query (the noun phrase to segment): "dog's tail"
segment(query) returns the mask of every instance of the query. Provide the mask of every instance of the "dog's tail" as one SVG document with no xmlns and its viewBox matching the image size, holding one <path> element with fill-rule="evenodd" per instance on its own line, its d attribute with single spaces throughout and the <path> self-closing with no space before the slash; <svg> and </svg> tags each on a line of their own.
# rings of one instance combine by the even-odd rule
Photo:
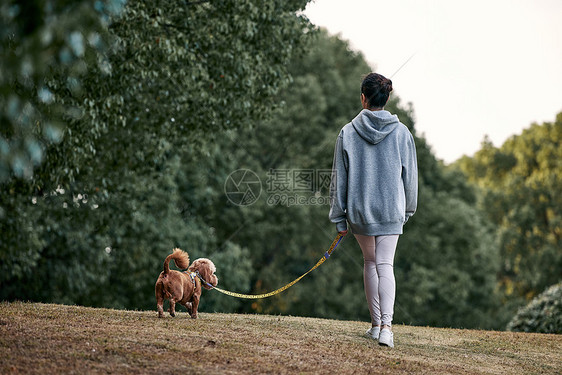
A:
<svg viewBox="0 0 562 375">
<path fill-rule="evenodd" d="M 164 262 L 164 274 L 168 274 L 170 270 L 169 267 L 169 262 L 173 259 L 175 262 L 176 266 L 182 269 L 186 269 L 189 265 L 189 261 L 190 261 L 188 253 L 178 248 L 174 248 L 172 254 L 167 256 Z"/>
</svg>

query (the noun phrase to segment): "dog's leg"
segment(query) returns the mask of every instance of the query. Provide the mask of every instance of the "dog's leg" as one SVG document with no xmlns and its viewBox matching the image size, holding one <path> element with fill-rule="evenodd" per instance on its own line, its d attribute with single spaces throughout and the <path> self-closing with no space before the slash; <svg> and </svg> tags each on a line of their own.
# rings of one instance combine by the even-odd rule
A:
<svg viewBox="0 0 562 375">
<path fill-rule="evenodd" d="M 159 318 L 163 318 L 164 315 L 163 310 L 163 305 L 164 301 L 163 298 L 159 297 L 157 299 L 157 306 L 158 316 Z"/>
<path fill-rule="evenodd" d="M 192 311 L 192 304 L 191 302 L 187 302 L 183 304 L 182 304 L 187 310 L 190 315 L 191 315 Z"/>
<path fill-rule="evenodd" d="M 155 286 L 155 294 L 157 305 L 158 316 L 159 318 L 163 318 L 163 311 L 164 297 L 165 297 L 164 293 L 162 289 L 162 284 L 158 278 L 156 285 Z"/>
<path fill-rule="evenodd" d="M 171 316 L 174 317 L 175 317 L 175 301 L 174 299 L 170 299 L 170 303 L 169 310 L 168 310 Z"/>
<path fill-rule="evenodd" d="M 198 315 L 197 311 L 199 303 L 199 298 L 198 296 L 194 296 L 191 303 L 192 307 L 190 312 L 191 318 L 195 319 L 199 316 Z"/>
</svg>

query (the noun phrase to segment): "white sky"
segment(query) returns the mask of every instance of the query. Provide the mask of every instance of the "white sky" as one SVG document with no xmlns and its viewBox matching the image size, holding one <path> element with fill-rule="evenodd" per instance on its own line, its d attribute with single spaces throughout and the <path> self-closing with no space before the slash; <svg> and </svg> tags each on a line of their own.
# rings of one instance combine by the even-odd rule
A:
<svg viewBox="0 0 562 375">
<path fill-rule="evenodd" d="M 466 1 L 444 0 L 314 0 L 304 12 L 311 22 L 349 41 L 353 49 L 361 51 L 374 70 L 392 79 L 394 91 L 405 102 L 412 102 L 415 110 L 417 131 L 425 136 L 438 158 L 450 163 L 465 154 L 471 155 L 480 148 L 480 144 L 486 133 L 495 145 L 499 146 L 512 135 L 518 134 L 534 122 L 554 121 L 556 114 L 562 110 L 562 0 L 476 0 Z M 410 61 L 397 71 L 411 57 Z"/>
</svg>

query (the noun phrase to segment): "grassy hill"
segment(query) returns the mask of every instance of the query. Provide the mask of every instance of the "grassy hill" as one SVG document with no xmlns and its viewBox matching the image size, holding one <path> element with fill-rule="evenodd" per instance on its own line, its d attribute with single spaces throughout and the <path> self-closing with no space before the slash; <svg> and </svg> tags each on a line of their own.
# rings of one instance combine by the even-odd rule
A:
<svg viewBox="0 0 562 375">
<path fill-rule="evenodd" d="M 363 322 L 341 321 L 283 316 L 212 314 L 201 314 L 199 319 L 191 320 L 186 313 L 180 313 L 174 318 L 158 319 L 156 311 L 127 311 L 32 303 L 4 303 L 0 304 L 0 373 L 54 373 L 116 373 L 213 374 L 264 373 L 279 374 L 290 373 L 399 374 L 403 373 L 448 374 L 562 374 L 562 335 L 552 335 L 451 329 L 395 325 L 394 329 L 396 348 L 381 347 L 362 335 L 369 325 Z"/>
</svg>

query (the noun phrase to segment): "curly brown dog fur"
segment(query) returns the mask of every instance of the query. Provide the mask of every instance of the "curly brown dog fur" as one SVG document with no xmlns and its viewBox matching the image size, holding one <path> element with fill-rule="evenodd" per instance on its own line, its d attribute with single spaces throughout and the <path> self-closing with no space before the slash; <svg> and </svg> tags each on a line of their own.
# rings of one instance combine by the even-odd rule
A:
<svg viewBox="0 0 562 375">
<path fill-rule="evenodd" d="M 170 303 L 169 312 L 173 318 L 175 315 L 175 304 L 178 303 L 186 307 L 192 318 L 197 318 L 197 311 L 201 294 L 201 282 L 198 277 L 191 278 L 189 274 L 169 269 L 169 262 L 173 259 L 177 267 L 184 269 L 189 265 L 189 255 L 181 249 L 175 248 L 171 254 L 167 256 L 164 262 L 164 270 L 160 274 L 155 285 L 155 292 L 159 318 L 163 317 L 163 304 L 165 299 L 168 299 Z M 215 274 L 216 268 L 212 261 L 205 258 L 201 258 L 194 261 L 188 269 L 189 273 L 194 272 L 198 272 L 204 280 L 214 286 L 218 285 L 218 279 Z M 211 288 L 204 285 L 207 290 Z"/>
</svg>

